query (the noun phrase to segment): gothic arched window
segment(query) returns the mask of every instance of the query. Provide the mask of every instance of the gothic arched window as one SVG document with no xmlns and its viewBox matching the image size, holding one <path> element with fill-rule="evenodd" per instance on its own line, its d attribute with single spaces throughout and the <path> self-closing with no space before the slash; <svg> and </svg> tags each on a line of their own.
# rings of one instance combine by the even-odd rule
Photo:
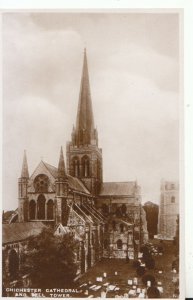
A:
<svg viewBox="0 0 193 300">
<path fill-rule="evenodd" d="M 38 193 L 46 193 L 48 192 L 48 188 L 49 182 L 48 176 L 44 175 L 45 174 L 41 174 L 37 176 L 34 181 L 35 192 Z"/>
<path fill-rule="evenodd" d="M 79 158 L 78 157 L 74 157 L 72 161 L 73 169 L 73 176 L 78 177 L 80 176 L 80 165 Z"/>
<path fill-rule="evenodd" d="M 117 249 L 121 250 L 123 245 L 122 244 L 122 240 L 120 239 L 118 240 L 117 241 Z"/>
<path fill-rule="evenodd" d="M 88 156 L 84 156 L 81 161 L 82 165 L 82 176 L 85 177 L 89 177 L 90 175 L 90 164 Z"/>
<path fill-rule="evenodd" d="M 97 178 L 100 179 L 101 179 L 101 163 L 99 159 L 97 159 Z"/>
<path fill-rule="evenodd" d="M 121 208 L 122 214 L 126 214 L 127 208 L 125 204 L 122 204 Z"/>
<path fill-rule="evenodd" d="M 116 215 L 117 217 L 121 217 L 122 215 L 121 208 L 119 207 L 117 207 L 116 211 Z"/>
<path fill-rule="evenodd" d="M 44 196 L 43 195 L 39 195 L 37 202 L 37 219 L 41 220 L 45 220 L 45 204 L 46 200 Z"/>
<path fill-rule="evenodd" d="M 19 258 L 17 252 L 13 249 L 12 249 L 9 254 L 9 271 L 11 280 L 13 280 L 17 279 L 19 271 Z"/>
<path fill-rule="evenodd" d="M 54 218 L 54 205 L 53 200 L 50 199 L 47 203 L 47 219 L 49 220 L 53 220 Z"/>
<path fill-rule="evenodd" d="M 107 205 L 108 204 L 103 204 L 102 207 L 102 212 L 105 216 L 106 215 L 109 213 L 109 209 Z"/>
<path fill-rule="evenodd" d="M 123 233 L 124 231 L 124 225 L 122 224 L 120 224 L 120 232 Z"/>
<path fill-rule="evenodd" d="M 114 221 L 112 221 L 112 226 L 114 232 L 116 229 L 116 222 Z"/>
<path fill-rule="evenodd" d="M 108 249 L 108 244 L 109 244 L 107 239 L 105 239 L 104 242 L 104 249 Z"/>
<path fill-rule="evenodd" d="M 34 220 L 36 216 L 36 202 L 33 200 L 31 200 L 29 204 L 29 218 L 30 220 Z"/>
</svg>

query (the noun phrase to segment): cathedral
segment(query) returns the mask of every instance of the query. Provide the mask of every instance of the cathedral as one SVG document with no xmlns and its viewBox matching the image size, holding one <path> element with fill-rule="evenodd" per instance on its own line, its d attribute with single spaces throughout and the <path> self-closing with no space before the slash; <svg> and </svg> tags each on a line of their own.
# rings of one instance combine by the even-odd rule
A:
<svg viewBox="0 0 193 300">
<path fill-rule="evenodd" d="M 124 182 L 103 182 L 103 163 L 102 150 L 99 146 L 98 133 L 94 123 L 86 51 L 84 51 L 84 57 L 77 114 L 76 124 L 72 129 L 71 139 L 66 146 L 66 164 L 65 161 L 62 146 L 60 151 L 57 168 L 42 160 L 33 172 L 29 175 L 26 152 L 24 155 L 21 176 L 18 181 L 18 208 L 3 225 L 3 235 L 4 267 L 7 271 L 8 277 L 13 278 L 13 257 L 18 260 L 18 269 L 20 264 L 20 252 L 24 241 L 33 234 L 38 234 L 44 226 L 52 226 L 57 234 L 64 234 L 70 231 L 80 244 L 76 254 L 77 270 L 77 276 L 81 276 L 98 261 L 103 258 L 119 258 L 132 259 L 136 258 L 140 245 L 147 242 L 148 238 L 146 216 L 141 204 L 141 196 L 140 187 L 136 181 Z"/>
</svg>

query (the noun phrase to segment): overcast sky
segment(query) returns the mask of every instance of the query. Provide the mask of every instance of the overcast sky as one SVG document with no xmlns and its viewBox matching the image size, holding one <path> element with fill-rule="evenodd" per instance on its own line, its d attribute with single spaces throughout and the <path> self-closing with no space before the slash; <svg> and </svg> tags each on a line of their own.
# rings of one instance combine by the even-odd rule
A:
<svg viewBox="0 0 193 300">
<path fill-rule="evenodd" d="M 178 14 L 128 13 L 123 14 L 35 13 L 10 13 L 3 16 L 3 138 L 3 206 L 5 210 L 17 208 L 17 181 L 20 176 L 24 150 L 26 148 L 30 175 L 41 159 L 57 167 L 61 144 L 65 149 L 66 141 L 70 140 L 72 127 L 75 123 L 77 110 L 84 48 L 86 45 L 90 79 L 91 93 L 95 122 L 99 135 L 99 145 L 103 150 L 103 167 L 104 181 L 128 181 L 137 180 L 142 189 L 142 202 L 151 201 L 159 204 L 160 184 L 161 179 L 172 180 L 178 180 L 179 156 L 179 44 Z"/>
</svg>

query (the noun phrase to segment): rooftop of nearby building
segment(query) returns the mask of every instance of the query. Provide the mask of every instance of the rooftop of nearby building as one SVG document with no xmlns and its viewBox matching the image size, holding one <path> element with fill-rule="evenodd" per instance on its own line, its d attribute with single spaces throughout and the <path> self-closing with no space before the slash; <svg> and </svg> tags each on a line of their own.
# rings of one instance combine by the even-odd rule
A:
<svg viewBox="0 0 193 300">
<path fill-rule="evenodd" d="M 101 188 L 99 195 L 100 196 L 132 196 L 135 194 L 136 190 L 136 182 L 134 181 L 130 182 L 106 182 L 102 183 Z"/>
<path fill-rule="evenodd" d="M 2 227 L 2 243 L 4 244 L 17 242 L 25 240 L 31 236 L 40 234 L 45 225 L 41 222 L 26 222 L 22 223 L 17 223 L 3 224 Z"/>
</svg>

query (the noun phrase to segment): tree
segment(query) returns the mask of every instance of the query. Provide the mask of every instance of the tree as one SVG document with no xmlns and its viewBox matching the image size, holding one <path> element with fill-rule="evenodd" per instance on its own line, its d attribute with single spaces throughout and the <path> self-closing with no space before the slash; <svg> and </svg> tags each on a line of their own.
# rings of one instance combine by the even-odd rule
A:
<svg viewBox="0 0 193 300">
<path fill-rule="evenodd" d="M 147 289 L 147 294 L 148 298 L 160 298 L 160 293 L 158 288 L 154 286 L 150 287 Z"/>
<path fill-rule="evenodd" d="M 23 255 L 22 273 L 24 274 L 29 273 L 32 282 L 32 286 L 35 287 L 47 288 L 58 287 L 71 286 L 74 278 L 76 274 L 77 268 L 75 260 L 75 253 L 77 249 L 77 244 L 73 238 L 71 234 L 66 234 L 62 236 L 57 236 L 51 228 L 44 228 L 40 234 L 36 236 L 31 237 L 26 247 L 25 252 Z"/>
<path fill-rule="evenodd" d="M 149 233 L 149 237 L 152 238 L 157 234 L 158 217 L 159 209 L 158 205 L 149 201 L 145 203 L 143 207 L 146 213 L 147 227 L 147 229 Z"/>
<path fill-rule="evenodd" d="M 178 214 L 176 221 L 176 233 L 174 239 L 175 253 L 176 256 L 180 255 L 179 254 L 179 216 Z"/>
</svg>

